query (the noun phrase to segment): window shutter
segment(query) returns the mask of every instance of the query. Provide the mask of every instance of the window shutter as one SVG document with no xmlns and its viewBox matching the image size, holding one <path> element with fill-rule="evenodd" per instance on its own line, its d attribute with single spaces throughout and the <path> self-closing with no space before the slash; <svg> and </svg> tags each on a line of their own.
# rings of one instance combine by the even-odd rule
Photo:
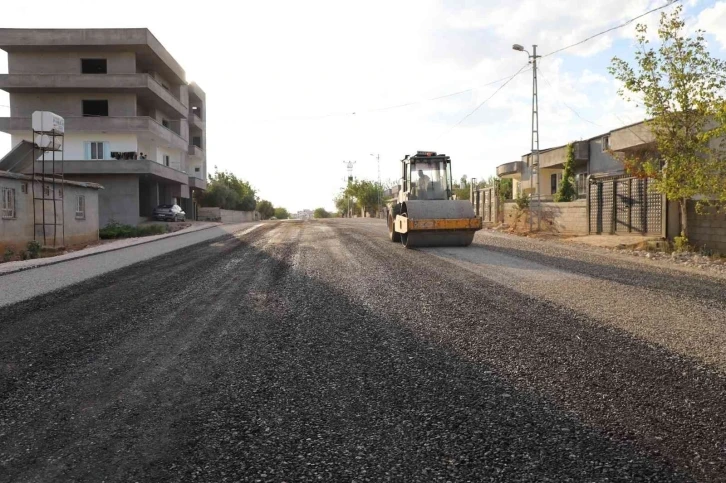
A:
<svg viewBox="0 0 726 483">
<path fill-rule="evenodd" d="M 90 160 L 91 158 L 91 151 L 90 142 L 84 142 L 84 156 L 85 160 Z"/>
</svg>

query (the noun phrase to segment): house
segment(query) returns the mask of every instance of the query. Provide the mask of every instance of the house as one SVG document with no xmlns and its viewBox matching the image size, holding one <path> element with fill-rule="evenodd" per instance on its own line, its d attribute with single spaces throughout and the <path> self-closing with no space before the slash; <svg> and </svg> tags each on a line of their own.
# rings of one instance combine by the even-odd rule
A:
<svg viewBox="0 0 726 483">
<path fill-rule="evenodd" d="M 98 240 L 99 230 L 99 193 L 104 189 L 99 185 L 94 183 L 54 180 L 37 178 L 34 184 L 32 176 L 4 171 L 0 171 L 0 246 L 11 246 L 22 247 L 29 241 L 35 239 L 43 242 L 43 228 L 49 241 L 55 235 L 57 242 L 49 245 L 74 245 Z M 51 198 L 52 194 L 44 191 L 55 188 L 57 201 L 46 201 L 43 208 L 43 201 L 37 198 Z M 50 220 L 58 220 L 58 226 Z M 43 216 L 46 222 L 44 227 Z"/>
<path fill-rule="evenodd" d="M 184 70 L 148 29 L 0 29 L 0 48 L 8 53 L 8 74 L 0 75 L 0 88 L 10 94 L 10 117 L 0 118 L 0 131 L 11 134 L 13 149 L 0 162 L 0 169 L 28 174 L 33 171 L 32 151 L 31 114 L 35 111 L 51 111 L 65 118 L 64 169 L 66 179 L 103 185 L 105 189 L 99 193 L 99 222 L 102 227 L 111 220 L 134 225 L 151 216 L 153 208 L 162 203 L 180 204 L 190 218 L 196 215 L 196 196 L 206 188 L 206 94 L 197 84 L 187 82 Z"/>
</svg>

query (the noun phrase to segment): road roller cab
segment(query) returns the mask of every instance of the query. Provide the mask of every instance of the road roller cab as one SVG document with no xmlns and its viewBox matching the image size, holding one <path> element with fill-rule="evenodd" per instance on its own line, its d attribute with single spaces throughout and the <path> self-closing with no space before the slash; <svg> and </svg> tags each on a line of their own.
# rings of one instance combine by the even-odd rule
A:
<svg viewBox="0 0 726 483">
<path fill-rule="evenodd" d="M 481 229 L 481 220 L 475 216 L 470 202 L 463 200 L 453 200 L 453 192 L 450 156 L 428 151 L 418 151 L 416 155 L 404 157 L 402 161 L 402 173 L 397 201 L 390 207 L 388 219 L 389 237 L 394 243 L 399 241 L 407 248 L 419 246 L 467 246 L 472 243 L 475 232 Z"/>
</svg>

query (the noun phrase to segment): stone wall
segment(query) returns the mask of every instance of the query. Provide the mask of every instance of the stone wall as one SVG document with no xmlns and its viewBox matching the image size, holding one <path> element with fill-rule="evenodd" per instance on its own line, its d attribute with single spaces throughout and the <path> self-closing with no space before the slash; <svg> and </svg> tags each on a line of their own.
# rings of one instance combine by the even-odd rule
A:
<svg viewBox="0 0 726 483">
<path fill-rule="evenodd" d="M 690 202 L 688 208 L 689 240 L 690 244 L 698 248 L 706 248 L 722 254 L 726 254 L 726 213 L 722 212 L 720 213 L 714 208 L 704 208 L 704 213 L 698 213 L 696 209 L 696 202 Z"/>
<path fill-rule="evenodd" d="M 588 231 L 587 206 L 586 200 L 578 200 L 571 202 L 542 202 L 542 231 L 549 231 L 558 233 L 587 235 Z M 503 207 L 504 222 L 514 227 L 516 218 L 517 207 L 515 202 L 504 202 Z M 529 223 L 529 217 L 525 214 L 521 214 L 517 224 L 518 228 L 528 227 Z M 534 215 L 533 222 L 536 229 L 538 206 L 536 202 L 532 202 L 530 208 Z"/>
<path fill-rule="evenodd" d="M 220 221 L 223 223 L 235 223 L 250 222 L 259 220 L 259 214 L 255 211 L 238 211 L 221 209 L 217 207 L 200 207 L 198 210 L 198 221 Z"/>
</svg>

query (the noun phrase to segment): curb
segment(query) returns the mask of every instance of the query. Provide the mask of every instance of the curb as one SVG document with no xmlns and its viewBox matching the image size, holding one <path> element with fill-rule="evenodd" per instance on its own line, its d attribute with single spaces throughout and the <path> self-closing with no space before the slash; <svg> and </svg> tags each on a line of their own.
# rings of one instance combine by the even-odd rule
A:
<svg viewBox="0 0 726 483">
<path fill-rule="evenodd" d="M 75 260 L 104 254 L 120 250 L 134 247 L 168 239 L 183 235 L 199 232 L 224 225 L 213 225 L 189 232 L 181 231 L 169 234 L 163 238 L 161 238 L 146 240 L 130 245 L 113 248 L 107 250 L 84 254 L 74 257 L 61 260 L 56 260 L 37 265 L 32 265 L 11 270 L 0 273 L 0 277 L 20 272 L 58 264 Z"/>
</svg>

